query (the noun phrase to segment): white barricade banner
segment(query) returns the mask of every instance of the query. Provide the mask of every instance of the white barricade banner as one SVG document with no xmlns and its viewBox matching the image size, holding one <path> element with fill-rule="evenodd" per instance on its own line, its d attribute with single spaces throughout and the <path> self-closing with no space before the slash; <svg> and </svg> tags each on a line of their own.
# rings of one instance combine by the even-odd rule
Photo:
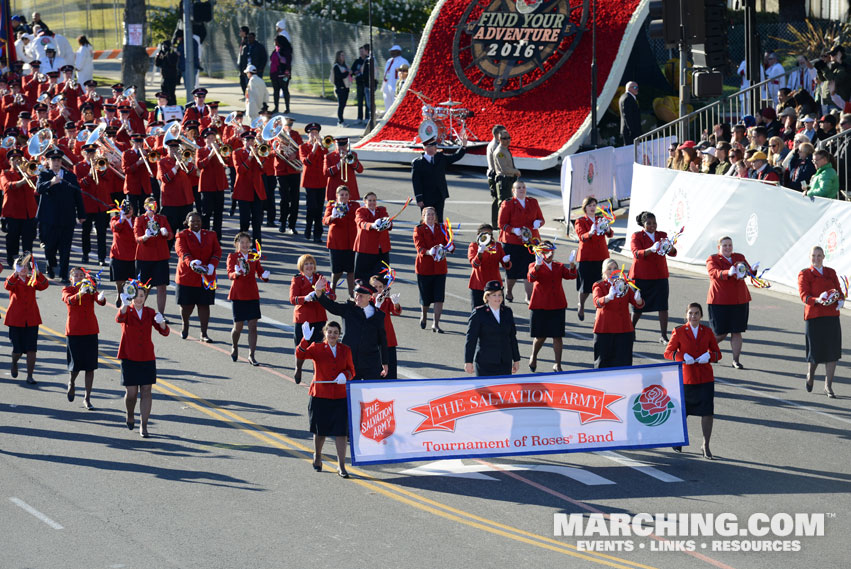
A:
<svg viewBox="0 0 851 569">
<path fill-rule="evenodd" d="M 533 375 L 425 380 L 381 380 L 355 381 L 347 383 L 352 463 L 362 464 L 493 456 L 578 452 L 611 449 L 662 447 L 688 444 L 680 364 L 665 363 L 626 368 Z"/>
<path fill-rule="evenodd" d="M 635 164 L 627 236 L 639 230 L 635 217 L 644 210 L 656 214 L 659 229 L 671 234 L 684 229 L 677 243 L 677 261 L 703 267 L 709 255 L 717 253 L 717 240 L 723 236 L 731 236 L 735 251 L 744 254 L 750 263 L 760 262 L 760 268 L 771 268 L 763 277 L 769 281 L 797 289 L 797 273 L 810 265 L 809 251 L 815 245 L 820 245 L 826 252 L 825 264 L 836 270 L 839 276 L 851 274 L 851 203 L 823 198 L 808 198 L 798 192 L 748 179 L 683 172 Z"/>
<path fill-rule="evenodd" d="M 563 161 L 561 175 L 561 185 L 565 218 L 569 220 L 571 209 L 580 207 L 583 200 L 589 196 L 593 196 L 602 202 L 614 196 L 614 150 L 611 146 L 587 152 L 565 156 Z"/>
</svg>

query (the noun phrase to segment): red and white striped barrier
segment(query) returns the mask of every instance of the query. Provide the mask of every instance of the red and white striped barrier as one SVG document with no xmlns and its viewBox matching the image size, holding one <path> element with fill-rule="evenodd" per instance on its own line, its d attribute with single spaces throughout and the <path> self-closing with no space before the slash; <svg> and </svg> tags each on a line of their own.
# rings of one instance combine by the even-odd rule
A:
<svg viewBox="0 0 851 569">
<path fill-rule="evenodd" d="M 120 59 L 123 49 L 115 49 L 113 50 L 97 50 L 93 52 L 93 60 L 99 60 Z M 149 57 L 153 55 L 157 49 L 156 47 L 149 47 L 145 49 Z"/>
</svg>

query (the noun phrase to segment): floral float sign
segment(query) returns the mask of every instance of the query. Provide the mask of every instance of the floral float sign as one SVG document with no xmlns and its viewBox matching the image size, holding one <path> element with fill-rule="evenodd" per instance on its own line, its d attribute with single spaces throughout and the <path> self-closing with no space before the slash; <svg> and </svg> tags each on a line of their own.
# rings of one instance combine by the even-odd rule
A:
<svg viewBox="0 0 851 569">
<path fill-rule="evenodd" d="M 592 8 L 592 0 L 442 0 L 434 7 L 403 91 L 375 128 L 356 147 L 361 150 L 393 151 L 391 142 L 416 141 L 420 125 L 425 120 L 424 105 L 438 107 L 446 100 L 465 110 L 466 128 L 471 140 L 489 141 L 493 124 L 506 125 L 512 135 L 512 152 L 521 167 L 543 168 L 555 165 L 560 157 L 577 149 L 590 131 L 592 24 L 595 12 L 597 29 L 598 111 L 601 115 L 614 97 L 635 39 L 647 13 L 646 0 L 596 0 L 596 13 Z M 397 152 L 411 149 L 397 146 Z M 471 152 L 483 154 L 482 147 Z"/>
<path fill-rule="evenodd" d="M 425 380 L 359 381 L 347 383 L 352 455 L 355 464 L 573 452 L 677 446 L 688 444 L 680 364 L 665 363 L 624 368 L 519 376 Z"/>
</svg>

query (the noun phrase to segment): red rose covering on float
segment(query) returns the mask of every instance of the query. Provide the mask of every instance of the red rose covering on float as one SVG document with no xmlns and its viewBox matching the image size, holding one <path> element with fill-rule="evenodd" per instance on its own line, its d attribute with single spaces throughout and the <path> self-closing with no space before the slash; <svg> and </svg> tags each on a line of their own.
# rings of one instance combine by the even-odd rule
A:
<svg viewBox="0 0 851 569">
<path fill-rule="evenodd" d="M 418 129 L 424 119 L 422 96 L 430 99 L 429 104 L 437 106 L 445 100 L 455 101 L 470 112 L 466 119 L 466 129 L 485 143 L 491 139 L 490 130 L 494 124 L 505 124 L 512 136 L 511 149 L 515 158 L 545 159 L 575 151 L 590 128 L 591 0 L 502 0 L 441 0 L 434 9 L 403 91 L 375 129 L 355 146 L 360 150 L 388 150 L 386 141 L 419 142 Z M 622 72 L 643 17 L 643 0 L 596 0 L 598 88 L 598 111 L 603 112 L 616 91 Z M 380 74 L 376 92 L 381 91 Z M 473 150 L 483 154 L 484 148 Z"/>
</svg>

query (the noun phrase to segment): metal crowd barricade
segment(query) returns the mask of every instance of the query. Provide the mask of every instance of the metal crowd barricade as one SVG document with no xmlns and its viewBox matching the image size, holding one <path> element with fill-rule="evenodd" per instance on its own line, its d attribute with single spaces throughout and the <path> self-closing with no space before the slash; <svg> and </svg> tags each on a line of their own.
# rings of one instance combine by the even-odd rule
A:
<svg viewBox="0 0 851 569">
<path fill-rule="evenodd" d="M 849 199 L 849 176 L 851 176 L 851 155 L 849 155 L 849 145 L 851 145 L 851 130 L 845 130 L 818 142 L 817 148 L 821 150 L 825 150 L 833 156 L 838 176 L 840 193 L 839 198 L 845 200 Z"/>
</svg>

